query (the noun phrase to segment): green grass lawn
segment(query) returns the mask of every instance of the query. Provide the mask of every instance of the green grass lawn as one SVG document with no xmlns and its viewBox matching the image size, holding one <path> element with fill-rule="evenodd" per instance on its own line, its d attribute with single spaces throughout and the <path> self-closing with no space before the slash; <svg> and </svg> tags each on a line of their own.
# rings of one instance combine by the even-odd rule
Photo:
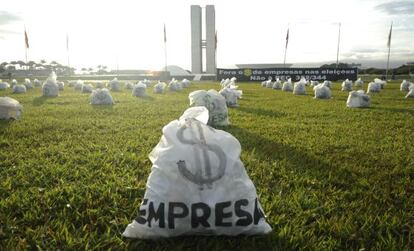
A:
<svg viewBox="0 0 414 251">
<path fill-rule="evenodd" d="M 348 93 L 340 92 L 340 83 L 334 83 L 332 100 L 314 100 L 311 88 L 307 87 L 307 96 L 295 96 L 290 93 L 264 88 L 257 83 L 239 83 L 243 93 L 239 108 L 228 109 L 231 126 L 222 128 L 236 137 L 242 145 L 242 160 L 250 177 L 256 186 L 259 198 L 274 232 L 266 236 L 242 237 L 185 237 L 155 241 L 129 240 L 120 236 L 126 226 L 136 217 L 151 167 L 148 155 L 160 139 L 162 127 L 172 120 L 177 119 L 188 106 L 188 92 L 199 89 L 218 89 L 218 83 L 195 84 L 179 93 L 153 94 L 152 87 L 148 90 L 149 97 L 144 99 L 132 97 L 129 90 L 112 94 L 116 103 L 113 107 L 96 107 L 89 105 L 89 94 L 82 94 L 68 87 L 56 98 L 43 98 L 39 87 L 24 94 L 11 94 L 11 90 L 0 91 L 0 96 L 10 96 L 21 102 L 24 107 L 23 115 L 20 120 L 10 122 L 0 121 L 0 250 L 42 249 L 47 250 L 120 249 L 135 248 L 141 250 L 270 250 L 339 250 L 365 249 L 370 250 L 414 250 L 414 99 L 408 100 L 399 90 L 399 81 L 387 85 L 385 90 L 371 97 L 372 107 L 365 109 L 350 109 L 345 106 Z"/>
</svg>

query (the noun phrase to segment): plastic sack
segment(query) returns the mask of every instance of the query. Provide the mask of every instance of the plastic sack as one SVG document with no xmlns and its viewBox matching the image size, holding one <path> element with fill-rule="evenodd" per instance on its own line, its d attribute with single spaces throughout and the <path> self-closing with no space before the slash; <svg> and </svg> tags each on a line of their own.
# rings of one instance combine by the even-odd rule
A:
<svg viewBox="0 0 414 251">
<path fill-rule="evenodd" d="M 403 91 L 408 92 L 409 90 L 410 85 L 412 84 L 411 82 L 404 79 L 400 86 L 400 91 Z"/>
<path fill-rule="evenodd" d="M 299 81 L 301 82 L 297 82 L 294 84 L 293 93 L 295 95 L 306 95 L 306 91 L 305 84 L 306 86 L 306 81 Z"/>
<path fill-rule="evenodd" d="M 84 84 L 85 83 L 81 80 L 77 80 L 74 86 L 74 89 L 77 90 L 81 91 Z"/>
<path fill-rule="evenodd" d="M 59 81 L 57 82 L 59 90 L 59 91 L 63 91 L 64 89 L 64 85 L 65 85 L 63 81 Z"/>
<path fill-rule="evenodd" d="M 8 97 L 0 97 L 0 119 L 4 120 L 15 119 L 19 119 L 21 115 L 22 111 L 22 107 L 20 103 L 16 100 L 12 98 Z"/>
<path fill-rule="evenodd" d="M 82 87 L 81 92 L 84 93 L 92 93 L 93 89 L 93 86 L 90 84 L 86 84 L 82 85 Z"/>
<path fill-rule="evenodd" d="M 166 86 L 167 85 L 163 82 L 157 81 L 159 82 L 155 85 L 154 86 L 154 93 L 159 94 L 164 93 Z"/>
<path fill-rule="evenodd" d="M 313 88 L 315 96 L 313 97 L 316 99 L 330 99 L 331 97 L 331 92 L 330 88 L 325 85 L 323 83 L 318 85 Z"/>
<path fill-rule="evenodd" d="M 368 85 L 367 93 L 376 93 L 381 91 L 381 84 L 378 82 L 370 82 Z"/>
<path fill-rule="evenodd" d="M 342 86 L 341 92 L 342 91 L 352 91 L 352 81 L 351 81 L 347 79 L 344 81 L 343 82 L 341 86 Z"/>
<path fill-rule="evenodd" d="M 347 107 L 352 108 L 370 107 L 370 97 L 366 94 L 365 94 L 363 90 L 359 90 L 357 91 L 353 91 L 349 92 L 349 95 L 347 101 Z"/>
<path fill-rule="evenodd" d="M 130 90 L 132 90 L 134 85 L 133 83 L 129 82 L 128 81 L 125 85 L 125 89 Z"/>
<path fill-rule="evenodd" d="M 59 87 L 57 83 L 57 78 L 55 73 L 53 72 L 52 72 L 43 84 L 42 87 L 42 92 L 43 96 L 48 97 L 57 97 L 59 94 Z"/>
<path fill-rule="evenodd" d="M 409 89 L 409 91 L 405 97 L 406 98 L 414 98 L 414 84 L 412 83 L 411 83 L 408 89 Z"/>
<path fill-rule="evenodd" d="M 123 236 L 130 238 L 152 239 L 188 235 L 224 235 L 231 236 L 268 234 L 272 229 L 266 221 L 264 212 L 257 197 L 256 188 L 248 175 L 240 158 L 241 146 L 238 140 L 229 133 L 221 130 L 216 130 L 206 125 L 208 118 L 208 110 L 203 107 L 194 107 L 186 110 L 179 120 L 174 120 L 163 128 L 163 135 L 158 143 L 149 155 L 152 164 L 152 168 L 146 184 L 146 191 L 136 219 L 126 227 Z"/>
<path fill-rule="evenodd" d="M 11 87 L 10 86 L 7 82 L 6 82 L 0 82 L 0 90 L 5 90 Z"/>
<path fill-rule="evenodd" d="M 282 83 L 278 77 L 275 82 L 273 84 L 272 88 L 278 90 L 282 88 Z"/>
<path fill-rule="evenodd" d="M 13 87 L 18 84 L 17 80 L 15 79 L 13 79 L 11 83 L 12 88 Z"/>
<path fill-rule="evenodd" d="M 375 78 L 374 81 L 374 83 L 376 83 L 380 85 L 380 89 L 384 89 L 384 88 L 387 83 L 385 80 L 380 80 L 382 79 Z"/>
<path fill-rule="evenodd" d="M 232 88 L 226 87 L 221 90 L 220 91 L 219 93 L 225 98 L 227 106 L 230 107 L 238 107 L 237 99 L 240 98 L 241 98 L 242 92 L 241 90 L 234 89 Z"/>
<path fill-rule="evenodd" d="M 108 89 L 104 88 L 100 89 L 93 90 L 91 95 L 90 96 L 90 104 L 93 105 L 110 105 L 114 104 L 113 98 L 112 97 Z"/>
<path fill-rule="evenodd" d="M 169 92 L 170 91 L 174 91 L 172 92 L 178 91 L 182 89 L 181 85 L 178 81 L 173 78 L 168 85 Z"/>
<path fill-rule="evenodd" d="M 363 82 L 361 78 L 358 78 L 354 83 L 355 86 L 358 87 L 362 87 L 364 82 Z"/>
<path fill-rule="evenodd" d="M 24 85 L 26 86 L 26 89 L 30 89 L 34 88 L 34 87 L 30 79 L 26 78 L 25 79 Z"/>
<path fill-rule="evenodd" d="M 184 88 L 188 88 L 190 85 L 191 84 L 190 81 L 184 78 L 181 82 L 182 87 Z"/>
<path fill-rule="evenodd" d="M 139 82 L 135 85 L 134 86 L 132 92 L 132 96 L 139 97 L 143 97 L 147 96 L 146 90 L 147 86 L 143 83 L 141 81 Z"/>
<path fill-rule="evenodd" d="M 225 79 L 222 79 L 221 84 L 222 87 L 226 87 L 226 86 L 231 84 L 232 82 L 228 77 L 227 79 L 223 80 Z"/>
<path fill-rule="evenodd" d="M 119 82 L 117 78 L 115 78 L 109 82 L 109 86 L 111 91 L 121 91 L 121 87 Z"/>
<path fill-rule="evenodd" d="M 266 82 L 266 88 L 272 88 L 273 86 L 272 80 L 271 79 L 267 81 Z"/>
<path fill-rule="evenodd" d="M 13 93 L 19 94 L 20 93 L 26 93 L 27 90 L 25 85 L 20 85 L 16 84 L 18 85 L 13 85 Z"/>
<path fill-rule="evenodd" d="M 203 90 L 197 90 L 189 94 L 190 106 L 203 106 L 207 108 L 209 112 L 209 118 L 208 125 L 213 126 L 226 126 L 230 124 L 228 118 L 228 111 L 225 98 L 215 90 L 211 90 L 207 91 Z"/>
<path fill-rule="evenodd" d="M 148 87 L 151 85 L 151 81 L 147 79 L 145 79 L 141 82 L 144 84 Z"/>
<path fill-rule="evenodd" d="M 291 92 L 293 91 L 293 86 L 291 82 L 291 79 L 288 79 L 288 81 L 284 82 L 282 87 L 282 91 Z"/>
<path fill-rule="evenodd" d="M 37 79 L 33 79 L 35 80 L 33 82 L 35 87 L 40 87 L 41 85 L 41 81 Z"/>
</svg>

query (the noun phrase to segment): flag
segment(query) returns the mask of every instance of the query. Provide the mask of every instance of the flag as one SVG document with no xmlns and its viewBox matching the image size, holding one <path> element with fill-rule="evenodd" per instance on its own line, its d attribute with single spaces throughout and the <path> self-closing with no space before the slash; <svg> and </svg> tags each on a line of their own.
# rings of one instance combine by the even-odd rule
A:
<svg viewBox="0 0 414 251">
<path fill-rule="evenodd" d="M 69 41 L 68 34 L 66 34 L 66 47 L 68 51 L 69 49 Z"/>
<path fill-rule="evenodd" d="M 166 32 L 166 27 L 164 23 L 164 43 L 168 42 L 167 41 Z"/>
<path fill-rule="evenodd" d="M 25 45 L 28 50 L 29 47 L 29 43 L 28 36 L 25 28 L 24 32 L 25 36 Z"/>
<path fill-rule="evenodd" d="M 286 43 L 285 48 L 287 48 L 289 39 L 289 29 L 288 27 L 286 38 Z"/>
<path fill-rule="evenodd" d="M 390 48 L 391 44 L 392 29 L 392 22 L 391 25 L 388 37 L 387 47 Z"/>
<path fill-rule="evenodd" d="M 215 32 L 215 49 L 217 49 L 217 29 Z"/>
</svg>

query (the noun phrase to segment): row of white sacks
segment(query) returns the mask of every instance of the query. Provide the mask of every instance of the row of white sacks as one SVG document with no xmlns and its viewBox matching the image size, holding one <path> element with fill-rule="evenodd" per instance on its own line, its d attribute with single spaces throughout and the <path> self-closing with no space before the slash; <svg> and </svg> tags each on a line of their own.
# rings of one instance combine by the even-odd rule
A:
<svg viewBox="0 0 414 251">
<path fill-rule="evenodd" d="M 305 86 L 312 86 L 315 93 L 315 99 L 324 99 L 331 98 L 332 81 L 324 81 L 322 84 L 317 81 L 308 81 L 303 78 L 300 81 L 292 83 L 291 79 L 283 83 L 278 79 L 273 83 L 271 79 L 262 82 L 262 86 L 267 88 L 280 89 L 283 91 L 292 92 L 296 95 L 306 95 L 306 90 Z M 369 83 L 367 89 L 367 93 L 377 93 L 381 91 L 386 86 L 386 81 L 377 78 L 373 80 L 375 81 Z M 348 79 L 343 82 L 341 86 L 341 91 L 352 91 L 353 86 L 362 88 L 364 83 L 360 78 L 354 82 Z M 414 98 L 414 84 L 404 79 L 400 86 L 400 91 L 408 92 L 405 98 Z"/>
<path fill-rule="evenodd" d="M 28 89 L 32 89 L 36 86 L 41 86 L 41 82 L 37 79 L 34 80 L 34 86 L 31 81 L 31 80 L 26 78 L 23 84 L 19 84 L 14 78 L 11 85 L 6 82 L 0 81 L 0 90 L 4 90 L 13 87 L 13 93 L 25 93 Z M 167 89 L 170 91 L 178 91 L 182 89 L 190 86 L 190 80 L 184 79 L 180 82 L 173 78 L 168 85 L 164 83 L 159 81 L 154 87 L 154 93 L 164 93 Z M 93 89 L 92 84 L 86 84 L 81 79 L 76 81 L 69 81 L 68 84 L 69 87 L 74 87 L 75 89 L 85 93 L 91 93 Z M 121 91 L 122 88 L 120 83 L 117 78 L 115 78 L 105 85 L 103 82 L 96 82 L 96 88 L 102 88 L 106 87 L 113 91 Z M 65 86 L 64 82 L 56 80 L 56 77 L 54 80 L 58 86 L 58 90 L 63 91 Z M 143 84 L 148 87 L 152 84 L 150 80 L 145 79 L 145 80 L 137 82 Z M 125 85 L 125 89 L 132 90 L 135 84 L 128 82 Z M 46 81 L 50 81 L 50 76 Z"/>
<path fill-rule="evenodd" d="M 332 86 L 332 81 L 324 81 L 322 84 L 317 81 L 312 81 L 310 82 L 303 78 L 298 82 L 292 84 L 291 79 L 283 83 L 278 79 L 273 83 L 272 83 L 271 79 L 262 82 L 262 86 L 269 88 L 277 89 L 281 89 L 283 91 L 292 92 L 296 95 L 306 95 L 306 90 L 305 86 L 313 86 L 314 94 L 314 99 L 328 99 L 332 98 L 332 94 L 331 90 Z M 370 107 L 370 97 L 362 90 L 356 91 L 352 91 L 352 81 L 347 80 L 342 83 L 342 91 L 350 91 L 347 102 L 347 107 L 353 108 L 366 107 Z M 362 79 L 358 79 L 355 84 L 360 87 L 362 87 L 363 83 Z M 383 86 L 385 83 L 382 83 Z"/>
</svg>

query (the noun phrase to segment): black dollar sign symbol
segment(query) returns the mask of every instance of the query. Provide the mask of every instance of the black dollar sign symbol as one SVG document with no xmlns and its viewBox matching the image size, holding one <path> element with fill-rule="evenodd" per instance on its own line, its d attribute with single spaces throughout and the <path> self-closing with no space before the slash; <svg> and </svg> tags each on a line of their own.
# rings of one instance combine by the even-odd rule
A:
<svg viewBox="0 0 414 251">
<path fill-rule="evenodd" d="M 214 181 L 221 179 L 224 174 L 226 166 L 226 156 L 223 150 L 218 145 L 212 144 L 207 144 L 204 136 L 203 129 L 200 124 L 201 122 L 194 120 L 189 121 L 189 126 L 183 125 L 177 132 L 177 137 L 181 143 L 193 145 L 197 149 L 201 148 L 204 161 L 204 169 L 205 177 L 203 177 L 202 164 L 198 154 L 194 154 L 197 171 L 194 174 L 188 170 L 185 161 L 183 160 L 178 161 L 177 164 L 179 171 L 185 178 L 194 183 L 200 186 L 200 190 L 202 190 L 205 184 L 209 188 L 211 188 Z M 216 174 L 217 175 L 213 176 L 211 163 L 208 155 L 208 151 L 214 153 L 218 157 L 219 163 L 216 169 Z M 194 137 L 193 139 L 188 139 L 184 138 L 184 131 L 188 128 L 191 130 Z M 194 123 L 198 130 L 200 136 L 200 140 L 196 140 L 193 128 Z"/>
</svg>

